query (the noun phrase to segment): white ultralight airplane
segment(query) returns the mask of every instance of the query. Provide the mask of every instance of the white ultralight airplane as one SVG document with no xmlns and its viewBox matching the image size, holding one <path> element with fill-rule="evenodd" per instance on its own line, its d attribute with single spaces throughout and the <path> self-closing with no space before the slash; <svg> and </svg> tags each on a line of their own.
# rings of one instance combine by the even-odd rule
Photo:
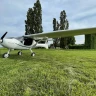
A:
<svg viewBox="0 0 96 96">
<path fill-rule="evenodd" d="M 32 50 L 32 48 L 36 47 L 38 43 L 39 42 L 43 40 L 46 41 L 46 43 L 42 45 L 39 45 L 46 48 L 48 48 L 48 44 L 47 43 L 48 38 L 51 38 L 64 37 L 79 35 L 88 34 L 92 34 L 96 33 L 96 27 L 94 28 L 88 28 L 82 29 L 68 30 L 64 30 L 54 31 L 47 33 L 42 33 L 34 34 L 26 35 L 19 37 L 15 38 L 17 37 L 4 38 L 7 33 L 7 32 L 2 36 L 0 40 L 0 44 L 4 47 L 9 49 L 8 52 L 3 54 L 3 58 L 8 58 L 10 54 L 9 54 L 11 50 L 17 49 L 21 51 L 18 52 L 18 55 L 22 55 L 22 50 L 25 49 L 29 49 L 31 52 L 31 56 L 35 56 L 35 54 Z"/>
</svg>

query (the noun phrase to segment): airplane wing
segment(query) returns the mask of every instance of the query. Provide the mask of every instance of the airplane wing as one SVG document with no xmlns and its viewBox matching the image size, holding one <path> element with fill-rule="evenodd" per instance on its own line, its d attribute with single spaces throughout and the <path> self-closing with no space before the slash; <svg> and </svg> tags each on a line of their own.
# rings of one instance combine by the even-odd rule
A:
<svg viewBox="0 0 96 96">
<path fill-rule="evenodd" d="M 24 37 L 33 38 L 38 38 L 40 37 L 43 38 L 41 37 L 45 38 L 43 37 L 47 38 L 45 37 L 51 38 L 64 37 L 73 36 L 78 35 L 91 34 L 96 33 L 96 27 L 92 28 L 86 28 L 82 29 L 68 30 L 62 30 L 54 31 L 46 33 L 44 32 L 45 33 L 32 34 L 28 35 L 24 35 Z"/>
</svg>

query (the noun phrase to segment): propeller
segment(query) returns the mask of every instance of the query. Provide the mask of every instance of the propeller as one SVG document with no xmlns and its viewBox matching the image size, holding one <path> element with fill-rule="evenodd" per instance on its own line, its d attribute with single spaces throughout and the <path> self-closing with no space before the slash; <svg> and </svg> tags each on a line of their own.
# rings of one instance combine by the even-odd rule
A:
<svg viewBox="0 0 96 96">
<path fill-rule="evenodd" d="M 0 38 L 3 39 L 5 37 L 8 32 L 4 32 L 6 33 Z"/>
<path fill-rule="evenodd" d="M 3 39 L 6 35 L 8 32 L 5 32 L 3 36 L 1 37 L 0 42 L 1 44 L 3 40 Z"/>
</svg>

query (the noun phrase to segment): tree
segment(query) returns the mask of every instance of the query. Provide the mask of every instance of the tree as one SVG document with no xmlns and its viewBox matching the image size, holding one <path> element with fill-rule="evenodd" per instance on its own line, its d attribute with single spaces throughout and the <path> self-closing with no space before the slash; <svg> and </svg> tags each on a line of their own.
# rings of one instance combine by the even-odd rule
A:
<svg viewBox="0 0 96 96">
<path fill-rule="evenodd" d="M 85 45 L 87 49 L 96 49 L 96 34 L 89 34 L 85 35 Z"/>
<path fill-rule="evenodd" d="M 67 16 L 65 10 L 63 10 L 62 12 L 61 10 L 60 17 L 60 30 L 67 30 L 69 27 L 69 23 L 67 19 L 66 18 Z M 67 45 L 72 44 L 72 46 L 75 42 L 75 38 L 73 37 L 64 37 L 60 38 L 60 48 L 64 48 L 62 49 L 66 48 L 66 46 L 69 46 Z M 68 48 L 69 47 L 67 47 L 67 48 Z"/>
<path fill-rule="evenodd" d="M 35 19 L 34 25 L 35 23 L 35 27 L 34 30 L 35 28 L 35 33 L 42 33 L 43 32 L 42 23 L 42 10 L 41 5 L 39 0 L 36 1 L 38 2 L 34 3 L 34 8 L 33 6 L 34 10 L 34 19 L 35 17 L 34 21 Z"/>
<path fill-rule="evenodd" d="M 69 36 L 71 37 L 67 37 L 67 45 L 74 45 L 75 43 L 75 37 L 73 36 Z M 67 19 L 66 20 L 66 25 L 65 30 L 69 29 L 69 23 Z"/>
<path fill-rule="evenodd" d="M 31 8 L 29 8 L 27 14 L 27 20 L 25 20 L 25 35 L 32 34 L 34 34 L 34 10 Z"/>
<path fill-rule="evenodd" d="M 69 24 L 66 23 L 68 23 L 66 17 L 66 13 L 64 9 L 62 12 L 61 10 L 60 17 L 60 30 L 64 30 L 68 28 Z M 66 38 L 62 37 L 60 39 L 60 48 L 63 48 L 64 49 L 67 44 L 67 38 L 65 37 Z"/>
<path fill-rule="evenodd" d="M 56 22 L 56 18 L 53 18 L 53 31 L 59 30 L 59 24 L 57 20 Z M 60 38 L 55 38 L 54 37 L 53 42 L 55 48 L 55 50 L 58 45 L 59 39 Z"/>
<path fill-rule="evenodd" d="M 61 11 L 61 13 L 60 13 L 60 23 L 58 21 L 56 21 L 56 18 L 53 18 L 53 31 L 56 31 L 56 30 L 67 30 L 69 28 L 69 23 L 68 20 L 66 19 L 67 16 L 66 16 L 66 13 L 65 10 Z M 54 44 L 55 46 L 60 45 L 60 48 L 64 48 L 70 44 L 73 45 L 75 44 L 75 38 L 71 36 L 69 37 L 56 38 L 56 39 L 54 39 Z M 57 23 L 56 23 L 57 22 Z"/>
<path fill-rule="evenodd" d="M 35 4 L 34 2 L 34 7 L 33 8 L 29 8 L 27 14 L 27 20 L 25 20 L 25 35 L 32 34 L 39 33 L 43 32 L 42 23 L 42 10 L 41 5 L 39 0 L 37 0 Z"/>
<path fill-rule="evenodd" d="M 53 18 L 53 31 L 54 31 L 58 30 L 56 28 L 56 18 Z"/>
</svg>

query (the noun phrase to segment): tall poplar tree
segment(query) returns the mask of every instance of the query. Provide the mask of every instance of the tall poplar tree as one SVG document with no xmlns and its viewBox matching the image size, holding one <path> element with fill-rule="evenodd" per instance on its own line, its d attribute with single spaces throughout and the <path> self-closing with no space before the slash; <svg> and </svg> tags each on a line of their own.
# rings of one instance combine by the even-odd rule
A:
<svg viewBox="0 0 96 96">
<path fill-rule="evenodd" d="M 35 23 L 34 21 L 35 27 L 35 33 L 42 33 L 43 32 L 42 23 L 42 10 L 41 5 L 39 0 L 36 1 L 38 2 L 34 3 L 34 8 L 33 6 L 34 10 L 34 17 Z"/>
<path fill-rule="evenodd" d="M 39 0 L 37 0 L 36 3 L 35 2 L 33 8 L 29 8 L 27 14 L 27 20 L 25 20 L 25 35 L 30 34 L 40 33 L 43 32 L 42 23 L 42 10 L 41 5 Z"/>
<path fill-rule="evenodd" d="M 69 45 L 74 45 L 75 43 L 75 37 L 73 36 L 69 36 L 71 37 L 66 37 L 60 38 L 60 48 L 64 48 L 63 49 L 67 47 L 67 49 Z M 60 17 L 60 23 L 61 27 L 60 25 L 60 30 L 65 30 L 69 29 L 69 23 L 67 19 L 66 20 L 66 16 L 67 18 L 66 13 L 64 9 L 62 12 L 61 10 Z"/>
<path fill-rule="evenodd" d="M 56 22 L 56 18 L 53 18 L 53 31 L 59 30 L 59 24 L 57 20 Z M 59 42 L 59 38 L 55 38 L 54 37 L 53 42 L 55 49 L 57 47 Z"/>
<path fill-rule="evenodd" d="M 53 23 L 53 31 L 55 31 L 55 30 L 67 30 L 69 28 L 69 23 L 68 20 L 66 19 L 67 16 L 66 16 L 66 13 L 65 10 L 61 11 L 61 13 L 60 13 L 60 23 L 58 21 L 56 21 L 56 18 L 55 18 L 55 22 L 54 19 L 53 20 L 55 23 Z M 55 45 L 57 45 L 58 44 L 58 42 L 61 43 L 59 44 L 60 45 L 60 48 L 64 48 L 70 44 L 73 45 L 75 44 L 75 39 L 74 36 L 70 36 L 70 37 L 62 37 L 62 38 L 57 38 L 57 39 L 55 39 Z M 58 22 L 56 23 L 56 22 Z"/>
<path fill-rule="evenodd" d="M 67 23 L 66 20 L 67 22 L 66 17 L 66 13 L 64 9 L 62 12 L 61 10 L 60 17 L 60 30 L 64 30 L 68 28 L 69 24 L 65 24 Z M 60 48 L 65 48 L 65 45 L 67 45 L 67 38 L 66 37 L 62 37 L 61 39 L 60 37 Z"/>
<path fill-rule="evenodd" d="M 25 35 L 32 34 L 36 33 L 34 31 L 34 10 L 31 8 L 29 8 L 27 14 L 27 20 L 25 20 Z"/>
</svg>

